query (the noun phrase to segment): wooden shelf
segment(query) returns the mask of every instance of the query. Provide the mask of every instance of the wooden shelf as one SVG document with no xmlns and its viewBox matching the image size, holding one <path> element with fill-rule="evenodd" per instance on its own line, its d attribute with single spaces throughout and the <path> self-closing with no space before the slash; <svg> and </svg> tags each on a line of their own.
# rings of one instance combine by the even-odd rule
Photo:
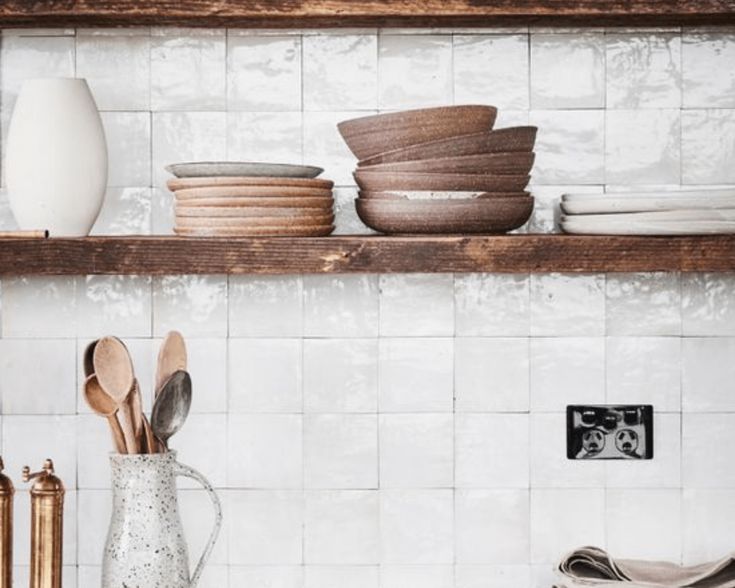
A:
<svg viewBox="0 0 735 588">
<path fill-rule="evenodd" d="M 537 273 L 556 272 L 735 271 L 735 236 L 687 237 L 597 237 L 548 235 L 475 236 L 423 236 L 401 237 L 373 236 L 338 236 L 319 238 L 248 238 L 100 237 L 37 240 L 0 239 L 0 275 L 76 275 L 99 274 L 156 275 L 185 274 L 256 274 L 474 272 Z"/>
<path fill-rule="evenodd" d="M 310 28 L 339 27 L 482 27 L 500 25 L 586 26 L 718 25 L 735 24 L 735 0 L 269 0 L 52 0 L 3 0 L 0 4 L 0 27 L 153 26 Z"/>
</svg>

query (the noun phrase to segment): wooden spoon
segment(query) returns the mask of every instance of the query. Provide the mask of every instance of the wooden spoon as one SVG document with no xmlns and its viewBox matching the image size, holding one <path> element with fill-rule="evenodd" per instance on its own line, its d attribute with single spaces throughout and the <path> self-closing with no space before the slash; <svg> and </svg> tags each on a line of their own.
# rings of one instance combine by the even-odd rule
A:
<svg viewBox="0 0 735 588">
<path fill-rule="evenodd" d="M 114 337 L 104 337 L 98 341 L 93 353 L 93 362 L 98 382 L 102 388 L 116 403 L 121 416 L 120 422 L 123 432 L 128 453 L 138 453 L 138 446 L 130 403 L 128 398 L 134 386 L 134 376 L 131 358 L 124 344 L 118 339 Z"/>
<path fill-rule="evenodd" d="M 135 437 L 139 448 L 143 447 L 144 436 L 143 423 L 143 415 L 142 398 L 139 383 L 136 377 L 134 379 L 133 387 L 128 396 L 128 403 L 129 403 Z"/>
<path fill-rule="evenodd" d="M 118 408 L 116 401 L 107 394 L 99 384 L 96 375 L 92 374 L 86 378 L 84 386 L 84 395 L 87 402 L 90 407 L 96 414 L 106 417 L 111 428 L 114 444 L 117 451 L 122 454 L 128 453 L 124 434 L 117 416 Z"/>
<path fill-rule="evenodd" d="M 180 370 L 185 371 L 187 368 L 187 354 L 185 342 L 183 336 L 177 331 L 170 331 L 164 339 L 159 350 L 155 386 L 155 396 L 158 397 L 164 384 L 175 372 Z"/>
</svg>

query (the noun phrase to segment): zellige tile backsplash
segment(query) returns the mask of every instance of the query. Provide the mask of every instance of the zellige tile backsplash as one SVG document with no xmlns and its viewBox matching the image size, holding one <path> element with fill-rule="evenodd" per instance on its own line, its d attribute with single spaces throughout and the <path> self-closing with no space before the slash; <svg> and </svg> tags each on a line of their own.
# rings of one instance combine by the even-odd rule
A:
<svg viewBox="0 0 735 588">
<path fill-rule="evenodd" d="M 200 469 L 218 489 L 225 502 L 225 526 L 202 584 L 206 588 L 492 588 L 549 587 L 552 566 L 568 549 L 594 543 L 618 555 L 692 563 L 732 553 L 735 511 L 733 357 L 735 350 L 735 276 L 730 274 L 488 275 L 225 276 L 6 278 L 0 285 L 0 380 L 2 456 L 19 489 L 16 501 L 16 582 L 21 586 L 27 576 L 29 503 L 19 470 L 51 456 L 66 485 L 65 588 L 97 586 L 110 508 L 106 423 L 90 413 L 80 395 L 82 353 L 88 341 L 106 333 L 122 336 L 131 351 L 149 408 L 155 357 L 162 335 L 175 327 L 187 337 L 195 395 L 190 421 L 172 443 L 183 462 Z M 226 158 L 300 162 L 323 166 L 337 185 L 339 233 L 367 232 L 354 213 L 353 159 L 337 132 L 336 122 L 371 112 L 452 103 L 486 102 L 500 107 L 498 125 L 538 124 L 537 160 L 531 184 L 538 205 L 529 231 L 553 231 L 555 202 L 564 190 L 597 193 L 661 186 L 735 184 L 735 34 L 728 30 L 438 30 L 258 31 L 144 29 L 2 31 L 0 94 L 3 137 L 23 78 L 53 75 L 87 77 L 101 111 L 110 149 L 109 191 L 95 234 L 171 233 L 171 203 L 162 166 L 173 161 Z M 568 461 L 564 413 L 567 403 L 653 403 L 655 410 L 655 459 L 643 462 Z M 184 482 L 179 499 L 193 562 L 203 547 L 210 514 L 205 493 Z M 0 198 L 0 228 L 13 228 L 4 193 Z"/>
</svg>

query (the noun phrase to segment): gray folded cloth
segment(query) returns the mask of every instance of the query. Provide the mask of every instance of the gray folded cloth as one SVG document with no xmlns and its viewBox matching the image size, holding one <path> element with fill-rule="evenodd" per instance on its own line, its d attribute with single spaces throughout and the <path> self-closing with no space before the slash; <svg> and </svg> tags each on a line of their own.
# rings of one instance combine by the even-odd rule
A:
<svg viewBox="0 0 735 588">
<path fill-rule="evenodd" d="M 632 588 L 735 588 L 735 559 L 733 554 L 714 562 L 684 567 L 668 562 L 619 559 L 615 560 L 603 550 L 595 547 L 583 547 L 570 553 L 562 559 L 556 571 L 560 579 L 555 588 L 623 587 Z"/>
</svg>

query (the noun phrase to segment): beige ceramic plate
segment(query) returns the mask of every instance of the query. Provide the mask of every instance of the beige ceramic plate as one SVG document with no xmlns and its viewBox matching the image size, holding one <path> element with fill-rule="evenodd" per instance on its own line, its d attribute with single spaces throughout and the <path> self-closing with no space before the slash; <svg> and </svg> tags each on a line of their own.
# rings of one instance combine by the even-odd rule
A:
<svg viewBox="0 0 735 588">
<path fill-rule="evenodd" d="M 321 189 L 331 189 L 334 185 L 332 181 L 322 179 L 290 178 L 252 177 L 235 176 L 231 177 L 214 177 L 182 178 L 170 179 L 167 183 L 168 188 L 173 191 L 192 188 L 231 186 L 262 186 L 295 187 Z"/>
<path fill-rule="evenodd" d="M 372 191 L 468 191 L 491 192 L 519 192 L 524 190 L 530 179 L 529 175 L 470 174 L 387 172 L 363 171 L 359 168 L 354 174 L 357 183 L 361 190 Z"/>
<path fill-rule="evenodd" d="M 461 105 L 413 110 L 368 116 L 341 122 L 338 126 L 338 130 L 354 155 L 359 159 L 365 159 L 384 152 L 420 143 L 442 139 L 448 137 L 491 130 L 497 115 L 497 109 L 491 106 L 481 105 Z"/>
<path fill-rule="evenodd" d="M 517 174 L 524 175 L 529 173 L 534 163 L 534 154 L 530 152 L 481 154 L 451 157 L 446 157 L 391 163 L 386 163 L 369 166 L 361 167 L 359 171 L 398 172 L 439 173 L 468 173 L 473 174 L 482 173 Z"/>
<path fill-rule="evenodd" d="M 200 207 L 196 206 L 175 206 L 175 212 L 177 217 L 197 218 L 201 217 L 216 218 L 239 218 L 262 217 L 297 218 L 314 216 L 322 211 L 331 211 L 333 207 L 329 206 L 322 208 L 275 207 L 277 206 L 268 207 L 240 206 L 232 207 L 204 206 Z"/>
<path fill-rule="evenodd" d="M 174 232 L 178 235 L 182 236 L 203 237 L 244 237 L 267 236 L 298 236 L 309 237 L 326 236 L 332 233 L 334 229 L 333 225 L 326 226 L 304 227 L 272 226 L 274 227 L 257 227 L 228 229 L 218 228 L 214 229 L 210 228 L 174 228 Z"/>
<path fill-rule="evenodd" d="M 333 198 L 322 198 L 300 197 L 289 198 L 287 197 L 265 197 L 261 198 L 224 198 L 192 199 L 180 201 L 176 203 L 176 207 L 193 207 L 197 208 L 206 207 L 231 207 L 235 208 L 256 207 L 270 207 L 319 208 L 324 208 L 331 209 L 334 203 Z"/>
<path fill-rule="evenodd" d="M 229 161 L 227 162 L 189 162 L 172 164 L 165 166 L 165 170 L 180 178 L 187 177 L 239 176 L 282 177 L 293 177 L 312 178 L 317 176 L 324 171 L 321 167 L 288 164 L 257 162 L 241 162 Z"/>
<path fill-rule="evenodd" d="M 193 188 L 178 190 L 174 193 L 178 201 L 190 199 L 223 198 L 281 197 L 332 197 L 332 191 L 328 189 L 321 189 L 302 187 L 238 186 L 220 186 L 216 187 Z"/>
<path fill-rule="evenodd" d="M 464 201 L 412 201 L 368 200 L 356 199 L 355 204 L 358 215 L 367 226 L 384 233 L 433 233 L 437 234 L 474 233 L 503 233 L 520 227 L 529 219 L 533 209 L 534 199 L 530 198 L 504 198 Z"/>
<path fill-rule="evenodd" d="M 264 226 L 268 227 L 275 226 L 302 227 L 333 225 L 334 219 L 334 214 L 325 214 L 306 217 L 291 218 L 285 217 L 251 217 L 239 218 L 217 217 L 188 217 L 176 216 L 175 223 L 178 228 L 246 228 Z"/>
<path fill-rule="evenodd" d="M 525 126 L 523 127 L 510 127 L 483 132 L 459 136 L 453 136 L 448 138 L 415 145 L 400 149 L 395 149 L 358 162 L 359 167 L 386 163 L 411 161 L 434 158 L 461 156 L 486 153 L 513 152 L 533 152 L 537 131 L 537 127 Z"/>
</svg>

